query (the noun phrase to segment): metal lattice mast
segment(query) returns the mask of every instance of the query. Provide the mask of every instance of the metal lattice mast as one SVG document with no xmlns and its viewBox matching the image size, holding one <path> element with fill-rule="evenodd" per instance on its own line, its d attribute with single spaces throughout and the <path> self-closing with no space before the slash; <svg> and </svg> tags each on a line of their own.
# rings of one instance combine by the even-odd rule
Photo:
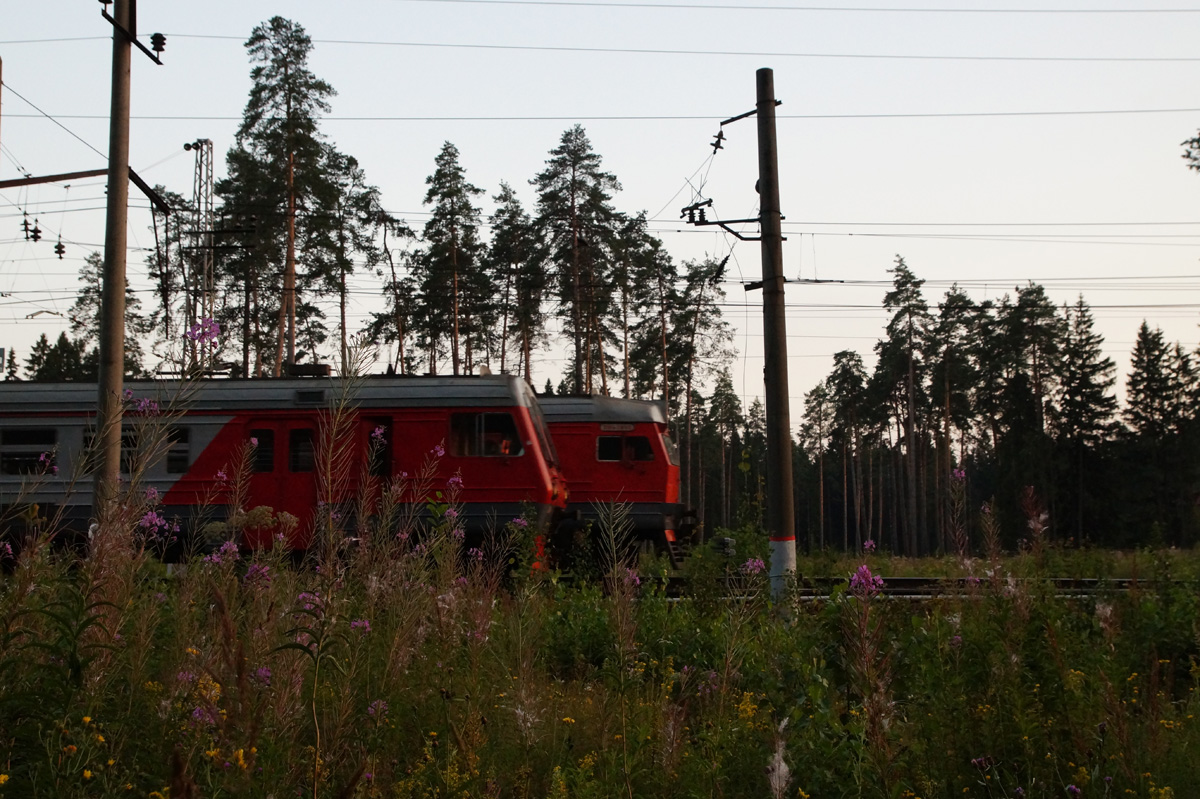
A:
<svg viewBox="0 0 1200 799">
<path fill-rule="evenodd" d="M 185 145 L 185 150 L 195 150 L 196 154 L 193 187 L 193 241 L 197 257 L 196 280 L 195 317 L 212 319 L 215 313 L 215 291 L 213 237 L 214 212 L 213 149 L 213 141 L 205 138 Z"/>
</svg>

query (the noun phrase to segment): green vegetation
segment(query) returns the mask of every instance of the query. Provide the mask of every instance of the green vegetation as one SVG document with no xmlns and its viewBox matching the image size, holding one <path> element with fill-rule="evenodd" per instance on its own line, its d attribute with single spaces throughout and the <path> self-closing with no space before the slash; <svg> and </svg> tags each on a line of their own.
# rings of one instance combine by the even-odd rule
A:
<svg viewBox="0 0 1200 799">
<path fill-rule="evenodd" d="M 749 530 L 738 533 L 736 557 L 707 546 L 692 553 L 683 597 L 667 597 L 664 565 L 646 560 L 635 570 L 617 555 L 616 536 L 601 534 L 590 580 L 533 566 L 534 539 L 524 520 L 511 520 L 481 550 L 466 550 L 456 531 L 453 487 L 439 499 L 435 486 L 409 486 L 436 499 L 436 522 L 425 526 L 383 501 L 359 547 L 293 567 L 279 551 L 241 552 L 231 543 L 170 573 L 121 530 L 99 532 L 86 559 L 53 553 L 45 540 L 28 542 L 18 560 L 1 552 L 8 573 L 0 584 L 0 797 L 182 796 L 533 797 L 732 797 L 1187 796 L 1200 787 L 1193 756 L 1200 743 L 1200 560 L 1193 551 L 1117 552 L 1039 547 L 1015 557 L 965 560 L 819 555 L 801 559 L 805 575 L 854 577 L 822 602 L 768 602 L 762 540 Z M 964 595 L 917 603 L 876 594 L 876 575 L 973 576 Z M 1132 589 L 1069 598 L 1056 595 L 1047 576 L 1138 577 Z M 735 573 L 750 591 L 732 599 L 723 583 Z M 607 527 L 621 530 L 619 507 Z"/>
</svg>

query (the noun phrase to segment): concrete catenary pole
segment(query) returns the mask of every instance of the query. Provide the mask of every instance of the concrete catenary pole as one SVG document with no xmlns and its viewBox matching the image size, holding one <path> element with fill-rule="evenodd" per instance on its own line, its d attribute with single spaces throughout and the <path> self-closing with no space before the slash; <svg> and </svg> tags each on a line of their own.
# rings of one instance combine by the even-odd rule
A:
<svg viewBox="0 0 1200 799">
<path fill-rule="evenodd" d="M 99 467 L 95 479 L 95 503 L 93 511 L 102 522 L 107 519 L 116 497 L 120 473 L 123 375 L 124 369 L 124 334 L 129 163 L 129 135 L 131 55 L 131 43 L 126 32 L 131 30 L 130 0 L 116 0 L 114 7 L 112 78 L 106 224 L 100 315 L 98 401 L 96 427 Z"/>
<path fill-rule="evenodd" d="M 773 71 L 767 67 L 757 70 L 757 107 L 762 275 L 764 296 L 765 363 L 764 368 L 767 450 L 766 489 L 766 520 L 771 552 L 770 575 L 773 595 L 780 596 L 796 567 L 794 520 L 792 452 L 789 405 L 789 389 L 785 317 L 785 282 L 783 272 L 782 241 Z"/>
</svg>

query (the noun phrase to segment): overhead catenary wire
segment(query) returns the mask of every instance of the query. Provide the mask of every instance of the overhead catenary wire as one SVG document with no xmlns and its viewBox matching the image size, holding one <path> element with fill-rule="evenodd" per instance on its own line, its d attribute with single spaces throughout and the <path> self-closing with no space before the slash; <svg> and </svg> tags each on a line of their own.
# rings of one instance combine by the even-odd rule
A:
<svg viewBox="0 0 1200 799">
<path fill-rule="evenodd" d="M 475 49 L 499 51 L 555 52 L 639 55 L 677 55 L 715 57 L 722 56 L 770 58 L 876 60 L 1012 62 L 1113 63 L 1177 63 L 1200 62 L 1200 57 L 1190 56 L 1033 56 L 937 54 L 865 53 L 840 53 L 643 48 L 589 47 L 574 45 L 517 45 L 451 42 L 432 42 L 313 38 L 313 44 L 350 46 L 461 49 Z M 244 42 L 246 37 L 222 34 L 169 33 L 170 37 L 184 39 L 226 40 Z"/>
</svg>

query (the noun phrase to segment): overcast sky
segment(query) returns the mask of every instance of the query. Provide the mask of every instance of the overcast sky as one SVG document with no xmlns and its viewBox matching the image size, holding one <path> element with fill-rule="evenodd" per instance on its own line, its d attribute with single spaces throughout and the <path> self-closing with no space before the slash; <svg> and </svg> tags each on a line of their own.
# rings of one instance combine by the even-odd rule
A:
<svg viewBox="0 0 1200 799">
<path fill-rule="evenodd" d="M 1122 372 L 1142 318 L 1192 349 L 1200 338 L 1200 173 L 1187 171 L 1180 144 L 1200 129 L 1200 4 L 1168 0 L 996 0 L 988 3 L 821 0 L 820 9 L 797 0 L 711 3 L 503 2 L 499 0 L 373 0 L 191 3 L 141 0 L 138 25 L 144 42 L 154 30 L 168 34 L 163 67 L 134 51 L 131 165 L 146 179 L 190 197 L 194 159 L 181 145 L 202 136 L 214 140 L 218 179 L 247 98 L 250 66 L 243 45 L 255 25 L 278 13 L 302 24 L 314 41 L 310 68 L 339 92 L 321 129 L 341 150 L 358 158 L 388 209 L 418 229 L 425 221 L 424 182 L 444 141 L 456 144 L 469 179 L 485 190 L 484 213 L 504 179 L 531 209 L 535 199 L 529 184 L 566 128 L 579 122 L 623 188 L 613 204 L 629 213 L 644 211 L 676 260 L 731 254 L 726 315 L 736 329 L 735 385 L 748 400 L 761 393 L 761 295 L 738 284 L 760 277 L 759 247 L 712 229 L 686 229 L 678 210 L 700 196 L 713 199 L 716 217 L 756 216 L 756 134 L 753 119 L 726 126 L 726 148 L 709 160 L 720 121 L 754 108 L 756 68 L 774 69 L 785 236 L 789 347 L 793 423 L 800 419 L 800 397 L 827 373 L 834 351 L 856 349 L 868 359 L 886 318 L 880 305 L 897 254 L 923 279 L 931 306 L 957 280 L 975 299 L 997 298 L 1030 280 L 1043 283 L 1057 303 L 1084 295 Z M 6 5 L 0 41 L 4 86 L 0 109 L 0 179 L 104 167 L 110 87 L 111 29 L 94 1 L 40 0 Z M 103 179 L 0 191 L 0 342 L 25 358 L 36 335 L 64 330 L 82 258 L 103 243 Z M 146 250 L 154 246 L 148 203 L 132 188 L 130 277 L 143 290 Z M 358 321 L 373 308 L 378 285 L 365 275 L 356 280 Z M 538 385 L 564 367 L 556 353 L 534 364 Z M 19 228 L 24 210 L 40 223 L 43 241 L 27 243 Z M 60 262 L 52 250 L 60 235 L 68 250 Z"/>
</svg>

